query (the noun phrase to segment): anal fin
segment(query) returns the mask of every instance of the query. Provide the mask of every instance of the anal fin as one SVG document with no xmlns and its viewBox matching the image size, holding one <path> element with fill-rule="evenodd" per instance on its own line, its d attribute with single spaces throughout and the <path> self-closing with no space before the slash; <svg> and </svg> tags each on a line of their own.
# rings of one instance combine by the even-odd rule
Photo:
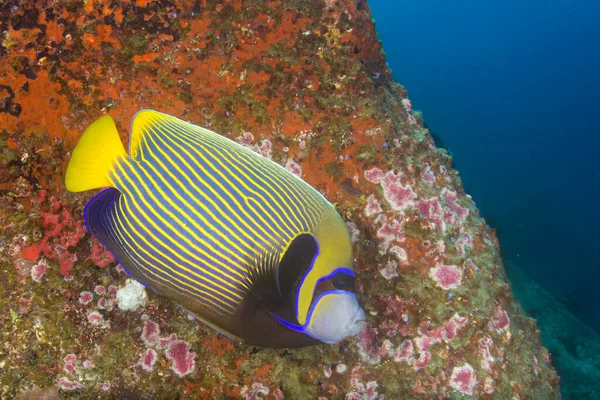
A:
<svg viewBox="0 0 600 400">
<path fill-rule="evenodd" d="M 100 192 L 87 203 L 84 213 L 84 219 L 87 230 L 104 246 L 125 269 L 127 273 L 131 276 L 131 274 L 126 267 L 129 263 L 126 249 L 118 238 L 118 228 L 116 221 L 115 214 L 117 210 L 116 205 L 121 195 L 120 191 L 114 188 L 109 188 Z"/>
</svg>

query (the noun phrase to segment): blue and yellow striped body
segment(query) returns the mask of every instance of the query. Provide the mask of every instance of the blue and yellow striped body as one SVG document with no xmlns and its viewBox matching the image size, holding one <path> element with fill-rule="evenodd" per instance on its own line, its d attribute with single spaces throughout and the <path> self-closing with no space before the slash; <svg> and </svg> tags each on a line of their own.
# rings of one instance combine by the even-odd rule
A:
<svg viewBox="0 0 600 400">
<path fill-rule="evenodd" d="M 352 275 L 352 253 L 345 225 L 331 204 L 318 192 L 281 166 L 218 134 L 153 111 L 142 111 L 133 119 L 129 156 L 119 150 L 106 168 L 105 185 L 111 186 L 92 199 L 86 208 L 85 219 L 88 230 L 106 246 L 132 276 L 154 290 L 171 298 L 204 322 L 231 336 L 256 344 L 294 347 L 312 344 L 315 340 L 302 333 L 302 328 L 290 329 L 284 325 L 307 326 L 314 295 L 322 280 L 340 268 Z M 67 172 L 67 186 L 78 178 L 74 169 Z"/>
</svg>

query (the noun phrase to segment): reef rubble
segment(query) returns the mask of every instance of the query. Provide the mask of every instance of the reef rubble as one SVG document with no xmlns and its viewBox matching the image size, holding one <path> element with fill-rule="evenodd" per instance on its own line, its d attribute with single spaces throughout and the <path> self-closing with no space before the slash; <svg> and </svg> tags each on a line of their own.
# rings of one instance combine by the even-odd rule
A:
<svg viewBox="0 0 600 400">
<path fill-rule="evenodd" d="M 497 239 L 464 189 L 447 151 L 436 147 L 418 112 L 414 111 L 404 87 L 393 81 L 365 0 L 249 1 L 234 0 L 26 1 L 7 0 L 0 4 L 0 398 L 114 398 L 413 399 L 450 398 L 559 399 L 559 380 L 533 319 L 527 318 L 513 296 L 503 268 Z M 119 308 L 119 291 L 125 289 L 128 275 L 86 231 L 82 219 L 83 208 L 93 193 L 72 194 L 64 191 L 63 178 L 69 154 L 85 127 L 105 112 L 113 116 L 126 144 L 130 118 L 142 108 L 151 108 L 194 122 L 240 142 L 301 176 L 334 203 L 346 221 L 353 240 L 359 300 L 368 315 L 368 328 L 357 337 L 338 343 L 294 350 L 257 348 L 236 343 L 199 323 L 174 304 L 152 292 L 129 309 Z"/>
</svg>

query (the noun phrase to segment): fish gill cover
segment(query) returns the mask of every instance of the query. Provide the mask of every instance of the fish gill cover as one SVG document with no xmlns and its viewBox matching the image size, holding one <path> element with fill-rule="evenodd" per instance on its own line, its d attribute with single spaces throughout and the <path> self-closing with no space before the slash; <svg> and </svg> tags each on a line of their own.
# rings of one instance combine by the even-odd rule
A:
<svg viewBox="0 0 600 400">
<path fill-rule="evenodd" d="M 500 257 L 498 241 L 463 188 L 450 156 L 436 147 L 402 86 L 392 81 L 365 1 L 182 1 L 90 1 L 3 1 L 0 14 L 0 385 L 1 398 L 41 396 L 70 398 L 113 397 L 270 398 L 376 399 L 381 398 L 559 398 L 559 379 L 550 363 L 550 353 L 541 346 L 535 321 L 526 317 L 512 297 Z M 367 314 L 368 326 L 360 335 L 333 346 L 323 345 L 296 350 L 266 349 L 238 344 L 199 323 L 171 302 L 151 291 L 135 310 L 125 311 L 118 307 L 119 290 L 126 288 L 127 275 L 85 230 L 82 218 L 84 206 L 93 194 L 67 194 L 62 183 L 69 153 L 86 127 L 104 113 L 111 113 L 121 133 L 127 132 L 130 119 L 141 108 L 152 108 L 219 132 L 288 168 L 321 192 L 341 213 L 353 238 L 358 297 Z"/>
</svg>

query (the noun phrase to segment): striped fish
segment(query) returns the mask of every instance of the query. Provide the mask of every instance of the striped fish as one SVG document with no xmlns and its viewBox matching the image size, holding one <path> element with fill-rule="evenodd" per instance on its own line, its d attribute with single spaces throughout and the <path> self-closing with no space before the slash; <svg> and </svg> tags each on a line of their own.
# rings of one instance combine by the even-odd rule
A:
<svg viewBox="0 0 600 400">
<path fill-rule="evenodd" d="M 113 121 L 109 115 L 102 116 L 86 130 L 72 154 L 65 177 L 67 190 L 74 192 L 106 187 L 86 205 L 84 217 L 87 228 L 115 257 L 131 276 L 153 290 L 172 299 L 197 318 L 225 335 L 250 344 L 267 346 L 300 347 L 321 342 L 334 343 L 363 330 L 365 315 L 355 299 L 351 244 L 344 222 L 334 208 L 321 194 L 285 168 L 216 133 L 152 110 L 142 110 L 132 120 L 129 154 L 124 149 Z"/>
</svg>

